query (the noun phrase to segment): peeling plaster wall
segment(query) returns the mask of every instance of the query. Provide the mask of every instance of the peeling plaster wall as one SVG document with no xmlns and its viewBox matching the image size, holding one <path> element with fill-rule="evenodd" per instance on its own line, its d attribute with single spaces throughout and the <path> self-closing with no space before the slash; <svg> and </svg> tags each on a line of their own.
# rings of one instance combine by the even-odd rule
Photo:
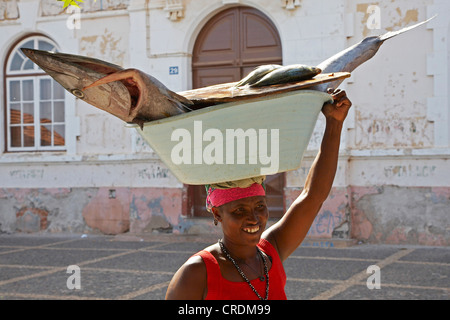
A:
<svg viewBox="0 0 450 320">
<path fill-rule="evenodd" d="M 347 91 L 351 93 L 354 104 L 355 122 L 353 141 L 349 141 L 348 147 L 356 149 L 426 148 L 434 146 L 434 130 L 433 123 L 427 117 L 427 98 L 433 95 L 433 79 L 427 75 L 426 57 L 433 47 L 432 38 L 427 28 L 423 27 L 386 41 L 375 56 L 352 73 L 352 80 L 348 86 Z M 408 25 L 427 19 L 426 8 L 433 1 L 381 1 L 372 3 L 361 1 L 351 1 L 356 9 L 355 16 L 355 35 L 350 40 L 353 44 L 367 36 L 381 34 L 388 31 L 397 30 Z M 367 25 L 368 14 L 366 9 L 369 4 L 379 5 L 380 10 L 381 30 L 368 30 Z"/>
<path fill-rule="evenodd" d="M 329 196 L 323 205 L 314 221 L 312 226 L 306 236 L 311 239 L 329 239 L 334 238 L 345 239 L 349 239 L 350 235 L 351 220 L 350 209 L 349 192 L 347 184 L 348 160 L 347 156 L 340 156 L 335 180 Z M 315 152 L 307 152 L 304 157 L 301 168 L 287 173 L 286 176 L 285 199 L 286 208 L 288 208 L 300 194 L 308 173 L 315 157 Z"/>
<path fill-rule="evenodd" d="M 314 221 L 307 235 L 307 238 L 312 239 L 329 239 L 333 238 L 348 239 L 350 235 L 349 233 L 350 223 L 348 193 L 347 188 L 339 187 L 334 187 L 330 193 L 329 197 L 322 207 Z M 290 188 L 286 193 L 286 207 L 289 207 L 295 199 L 295 198 L 299 196 L 301 192 L 301 188 Z"/>
<path fill-rule="evenodd" d="M 181 198 L 181 190 L 165 188 L 107 188 L 20 188 L 6 188 L 0 189 L 0 208 L 1 212 L 0 227 L 1 232 L 71 232 L 80 233 L 99 232 L 105 234 L 118 234 L 130 231 L 136 233 L 157 231 L 158 232 L 183 233 L 187 225 L 185 221 L 178 218 L 181 211 L 181 202 L 176 200 Z"/>
<path fill-rule="evenodd" d="M 380 186 L 376 188 L 372 187 L 351 187 L 352 224 L 351 237 L 374 243 L 382 243 L 405 244 L 412 243 L 417 244 L 446 246 L 450 245 L 449 232 L 450 188 Z"/>
<path fill-rule="evenodd" d="M 398 244 L 414 244 L 446 246 L 450 245 L 450 188 L 447 183 L 450 179 L 449 160 L 439 161 L 427 165 L 425 161 L 405 161 L 400 165 L 398 160 L 380 161 L 374 161 L 369 165 L 364 161 L 359 161 L 353 166 L 348 163 L 348 159 L 341 158 L 335 182 L 330 194 L 318 214 L 308 234 L 308 238 L 330 239 L 334 238 L 353 239 L 364 242 Z M 286 207 L 290 205 L 301 192 L 301 185 L 306 177 L 308 160 L 306 159 L 306 166 L 288 174 L 288 185 L 285 192 L 286 198 Z M 345 186 L 343 182 L 350 177 L 342 173 L 351 166 L 351 176 L 356 175 L 352 185 Z M 418 185 L 430 185 L 430 181 L 432 185 L 427 187 Z"/>
<path fill-rule="evenodd" d="M 0 226 L 2 232 L 12 232 L 16 231 L 29 232 L 49 231 L 54 232 L 83 232 L 87 229 L 82 217 L 81 208 L 88 204 L 93 189 L 73 190 L 64 188 L 58 189 L 49 188 L 29 189 L 4 188 L 0 190 L 0 199 L 1 217 Z"/>
</svg>

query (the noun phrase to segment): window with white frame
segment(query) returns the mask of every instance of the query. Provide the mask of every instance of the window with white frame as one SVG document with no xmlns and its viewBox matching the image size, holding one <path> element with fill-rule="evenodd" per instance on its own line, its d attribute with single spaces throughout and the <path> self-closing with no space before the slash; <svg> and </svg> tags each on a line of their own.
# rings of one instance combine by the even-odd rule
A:
<svg viewBox="0 0 450 320">
<path fill-rule="evenodd" d="M 7 151 L 27 151 L 66 150 L 66 122 L 65 93 L 64 88 L 49 76 L 27 57 L 23 53 L 19 48 L 27 48 L 51 51 L 57 51 L 57 45 L 48 38 L 41 36 L 32 36 L 21 41 L 14 47 L 7 59 L 5 76 L 6 90 L 6 121 L 7 141 L 6 145 Z"/>
</svg>

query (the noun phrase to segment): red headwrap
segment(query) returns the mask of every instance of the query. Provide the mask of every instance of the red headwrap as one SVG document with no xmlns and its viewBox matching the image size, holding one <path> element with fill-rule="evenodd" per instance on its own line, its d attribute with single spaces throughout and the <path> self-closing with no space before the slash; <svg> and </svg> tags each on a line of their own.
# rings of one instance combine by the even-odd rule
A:
<svg viewBox="0 0 450 320">
<path fill-rule="evenodd" d="M 263 185 L 258 183 L 255 183 L 250 186 L 246 188 L 242 188 L 238 187 L 225 189 L 215 189 L 210 186 L 206 186 L 207 196 L 206 200 L 206 204 L 207 210 L 211 212 L 211 207 L 218 207 L 229 202 L 249 197 L 256 196 L 265 196 L 265 189 Z"/>
</svg>

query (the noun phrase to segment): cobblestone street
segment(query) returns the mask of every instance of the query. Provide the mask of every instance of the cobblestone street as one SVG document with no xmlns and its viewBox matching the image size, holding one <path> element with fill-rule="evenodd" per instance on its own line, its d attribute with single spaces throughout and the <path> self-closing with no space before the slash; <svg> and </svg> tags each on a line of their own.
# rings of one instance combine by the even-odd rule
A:
<svg viewBox="0 0 450 320">
<path fill-rule="evenodd" d="M 0 300 L 25 299 L 80 299 L 159 300 L 164 299 L 168 284 L 175 271 L 193 254 L 211 244 L 215 240 L 178 236 L 159 236 L 153 237 L 78 235 L 32 235 L 14 234 L 0 236 Z M 394 246 L 382 245 L 357 245 L 341 248 L 321 248 L 304 245 L 298 248 L 284 264 L 287 276 L 286 292 L 289 300 L 321 300 L 338 299 L 342 300 L 365 299 L 448 300 L 450 296 L 450 249 L 445 247 Z M 380 268 L 380 289 L 368 289 L 367 281 L 372 274 L 367 272 L 372 264 Z M 79 266 L 80 289 L 69 289 L 67 283 L 73 272 L 68 271 L 68 266 Z"/>
</svg>

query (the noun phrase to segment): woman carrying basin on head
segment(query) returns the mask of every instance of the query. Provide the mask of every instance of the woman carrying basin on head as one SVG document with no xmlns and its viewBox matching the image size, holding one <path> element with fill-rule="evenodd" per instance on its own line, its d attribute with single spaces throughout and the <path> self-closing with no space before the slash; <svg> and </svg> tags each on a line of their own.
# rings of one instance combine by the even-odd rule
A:
<svg viewBox="0 0 450 320">
<path fill-rule="evenodd" d="M 352 104 L 343 90 L 329 91 L 334 100 L 333 104 L 326 103 L 321 110 L 326 119 L 326 125 L 320 149 L 309 172 L 302 192 L 279 221 L 266 230 L 265 229 L 269 214 L 266 203 L 264 185 L 262 181 L 255 180 L 245 185 L 240 185 L 234 188 L 222 189 L 218 186 L 207 186 L 207 207 L 213 215 L 215 224 L 221 223 L 224 237 L 217 243 L 206 248 L 187 260 L 175 274 L 167 290 L 166 299 L 189 300 L 198 300 L 209 299 L 216 300 L 287 299 L 284 290 L 286 276 L 282 263 L 302 242 L 331 189 L 337 167 L 340 139 L 343 123 Z"/>
</svg>

